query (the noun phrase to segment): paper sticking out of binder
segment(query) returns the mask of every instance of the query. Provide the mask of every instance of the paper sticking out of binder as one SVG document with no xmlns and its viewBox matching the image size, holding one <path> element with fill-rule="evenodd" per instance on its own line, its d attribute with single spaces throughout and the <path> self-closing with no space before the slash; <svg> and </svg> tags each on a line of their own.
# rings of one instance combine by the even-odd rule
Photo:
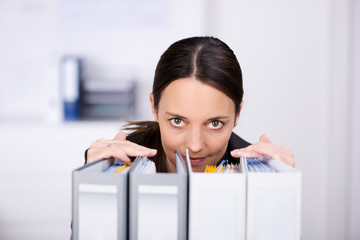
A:
<svg viewBox="0 0 360 240">
<path fill-rule="evenodd" d="M 105 172 L 110 173 L 127 173 L 129 171 L 129 167 L 130 167 L 132 162 L 126 162 L 120 161 L 111 166 L 107 169 L 106 168 Z"/>
<path fill-rule="evenodd" d="M 217 166 L 213 166 L 207 165 L 205 171 L 205 173 L 232 173 L 241 172 L 241 165 L 236 163 L 235 164 L 231 163 L 228 163 L 228 160 L 222 160 L 220 164 Z"/>
<path fill-rule="evenodd" d="M 205 172 L 210 173 L 228 173 L 241 172 L 241 164 L 235 163 L 229 163 L 228 160 L 222 160 L 218 166 L 213 166 L 207 165 L 205 171 Z M 249 172 L 276 172 L 275 168 L 271 167 L 266 161 L 265 163 L 265 158 L 246 158 L 247 167 Z"/>
<path fill-rule="evenodd" d="M 246 158 L 247 165 L 248 167 L 248 171 L 251 172 L 276 172 L 275 168 L 272 167 L 267 163 L 265 158 L 261 157 L 262 158 Z"/>
</svg>

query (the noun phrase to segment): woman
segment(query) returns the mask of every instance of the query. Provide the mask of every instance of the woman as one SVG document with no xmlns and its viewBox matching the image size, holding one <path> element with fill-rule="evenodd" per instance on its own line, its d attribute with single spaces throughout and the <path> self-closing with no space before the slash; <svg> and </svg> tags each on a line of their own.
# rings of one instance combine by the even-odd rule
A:
<svg viewBox="0 0 360 240">
<path fill-rule="evenodd" d="M 279 160 L 294 167 L 293 155 L 289 147 L 273 144 L 265 134 L 261 136 L 259 142 L 251 145 L 231 132 L 238 122 L 242 105 L 243 92 L 242 81 L 242 72 L 236 57 L 231 49 L 223 42 L 216 38 L 210 37 L 194 37 L 181 40 L 171 45 L 162 55 L 156 68 L 152 91 L 150 99 L 155 122 L 130 122 L 124 129 L 134 131 L 127 136 L 124 132 L 119 132 L 114 139 L 100 139 L 93 143 L 86 153 L 86 162 L 89 163 L 99 159 L 113 157 L 129 162 L 133 156 L 146 156 L 154 161 L 158 172 L 172 172 L 176 171 L 175 158 L 176 149 L 184 156 L 188 148 L 191 162 L 194 171 L 204 171 L 207 165 L 216 165 L 221 160 L 237 161 L 239 157 L 258 157 L 262 156 Z"/>
</svg>

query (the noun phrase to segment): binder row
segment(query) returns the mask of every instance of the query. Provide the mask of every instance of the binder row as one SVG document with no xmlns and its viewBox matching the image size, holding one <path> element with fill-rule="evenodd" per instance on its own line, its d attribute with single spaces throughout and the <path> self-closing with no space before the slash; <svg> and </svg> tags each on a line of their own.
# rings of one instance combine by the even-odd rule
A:
<svg viewBox="0 0 360 240">
<path fill-rule="evenodd" d="M 73 208 L 72 212 L 73 222 L 73 232 L 72 236 L 74 240 L 104 239 L 108 240 L 131 239 L 196 239 L 227 239 L 250 240 L 254 239 L 295 240 L 301 240 L 301 172 L 277 160 L 241 158 L 238 167 L 226 166 L 226 161 L 217 170 L 206 173 L 193 172 L 188 154 L 185 166 L 182 156 L 176 152 L 176 173 L 156 173 L 155 166 L 151 167 L 151 161 L 143 157 L 139 157 L 131 164 L 117 164 L 114 159 L 103 159 L 84 166 L 73 171 Z M 228 174 L 224 172 L 227 167 Z"/>
</svg>

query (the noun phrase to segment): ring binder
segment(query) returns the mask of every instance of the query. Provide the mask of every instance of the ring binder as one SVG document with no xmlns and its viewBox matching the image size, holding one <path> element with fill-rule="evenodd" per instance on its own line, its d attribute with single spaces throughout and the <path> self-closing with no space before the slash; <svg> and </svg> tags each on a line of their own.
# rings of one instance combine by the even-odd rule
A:
<svg viewBox="0 0 360 240">
<path fill-rule="evenodd" d="M 224 174 L 222 173 L 206 173 L 192 172 L 190 160 L 188 153 L 186 153 L 186 158 L 189 175 L 189 240 L 230 239 L 245 240 L 245 221 L 246 183 L 245 173 L 241 172 Z"/>
<path fill-rule="evenodd" d="M 84 166 L 73 171 L 73 240 L 84 240 L 99 238 L 110 240 L 115 239 L 201 239 L 225 239 L 256 240 L 260 239 L 281 240 L 301 240 L 301 172 L 277 160 L 240 158 L 238 168 L 224 162 L 224 166 L 210 167 L 211 171 L 207 173 L 193 172 L 188 153 L 186 153 L 186 166 L 181 155 L 177 151 L 176 156 L 177 173 L 157 173 L 152 162 L 145 157 L 137 157 L 133 163 L 115 163 L 115 159 L 103 159 Z M 124 170 L 116 173 L 120 168 Z M 216 173 L 216 169 L 223 169 Z"/>
<path fill-rule="evenodd" d="M 248 161 L 243 158 L 247 179 L 247 235 L 246 239 L 265 239 L 288 240 L 301 240 L 301 179 L 302 175 L 300 171 L 285 164 L 279 161 L 271 159 L 262 159 L 263 162 L 275 170 L 275 172 L 268 172 L 264 171 L 260 172 L 249 171 Z"/>
<path fill-rule="evenodd" d="M 186 168 L 181 157 L 177 156 L 176 161 L 177 169 L 177 173 L 167 173 L 139 174 L 137 168 L 141 167 L 141 161 L 143 157 L 137 158 L 134 162 L 129 175 L 129 222 L 130 226 L 129 231 L 129 235 L 130 239 L 187 239 L 187 184 L 188 186 Z"/>
<path fill-rule="evenodd" d="M 126 172 L 120 174 L 116 173 L 112 174 L 105 171 L 114 164 L 115 159 L 102 159 L 77 169 L 73 171 L 73 200 L 72 204 L 73 208 L 72 212 L 73 226 L 72 238 L 75 240 L 82 240 L 97 239 L 98 236 L 103 239 L 112 240 L 123 239 L 127 239 L 127 197 L 128 175 Z"/>
</svg>

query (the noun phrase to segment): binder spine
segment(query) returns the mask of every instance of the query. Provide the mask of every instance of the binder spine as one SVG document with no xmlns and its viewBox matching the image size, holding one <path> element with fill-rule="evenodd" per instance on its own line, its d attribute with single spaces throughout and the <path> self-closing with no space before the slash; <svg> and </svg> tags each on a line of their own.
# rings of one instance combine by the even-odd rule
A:
<svg viewBox="0 0 360 240">
<path fill-rule="evenodd" d="M 130 171 L 129 178 L 129 239 L 187 239 L 187 184 L 187 172 L 175 173 L 136 174 L 136 169 L 139 165 L 139 160 L 135 160 L 134 164 Z"/>
<path fill-rule="evenodd" d="M 189 179 L 189 240 L 222 239 L 245 240 L 245 221 L 246 183 L 246 177 L 243 172 L 223 173 L 204 173 L 192 172 L 190 161 L 188 159 Z"/>
<path fill-rule="evenodd" d="M 288 166 L 281 162 L 276 160 L 265 160 L 268 164 L 276 170 L 276 172 L 247 172 L 247 179 L 247 239 L 261 239 L 265 238 L 283 240 L 299 240 L 301 237 L 301 219 L 300 215 L 301 209 L 301 173 L 297 170 Z"/>
<path fill-rule="evenodd" d="M 158 237 L 163 236 L 163 239 L 170 239 L 168 237 L 179 239 L 186 239 L 187 231 L 186 225 L 187 215 L 187 186 L 186 175 L 180 176 L 176 174 L 166 173 L 162 173 L 147 175 L 130 174 L 129 185 L 130 190 L 129 209 L 129 221 L 130 225 L 129 234 L 130 239 L 146 239 L 145 236 L 152 238 L 149 236 Z M 165 208 L 169 211 L 168 215 L 154 212 L 156 209 L 160 211 Z M 159 214 L 163 217 L 157 218 L 157 214 Z M 158 228 L 158 225 L 162 225 L 161 229 Z M 176 226 L 173 225 L 174 221 Z"/>
<path fill-rule="evenodd" d="M 73 207 L 73 221 L 72 226 L 73 228 L 72 239 L 77 240 L 90 239 L 97 236 L 102 236 L 104 239 L 115 240 L 127 239 L 127 216 L 128 174 L 106 173 L 102 172 L 114 163 L 114 160 L 109 159 L 95 162 L 80 168 L 73 171 L 73 197 L 72 201 Z"/>
<path fill-rule="evenodd" d="M 241 173 L 242 171 L 244 175 L 245 185 L 245 218 L 244 229 L 244 233 L 245 239 L 247 239 L 247 235 L 248 223 L 247 218 L 248 220 L 248 169 L 247 162 L 245 157 L 241 157 L 240 160 Z"/>
</svg>

